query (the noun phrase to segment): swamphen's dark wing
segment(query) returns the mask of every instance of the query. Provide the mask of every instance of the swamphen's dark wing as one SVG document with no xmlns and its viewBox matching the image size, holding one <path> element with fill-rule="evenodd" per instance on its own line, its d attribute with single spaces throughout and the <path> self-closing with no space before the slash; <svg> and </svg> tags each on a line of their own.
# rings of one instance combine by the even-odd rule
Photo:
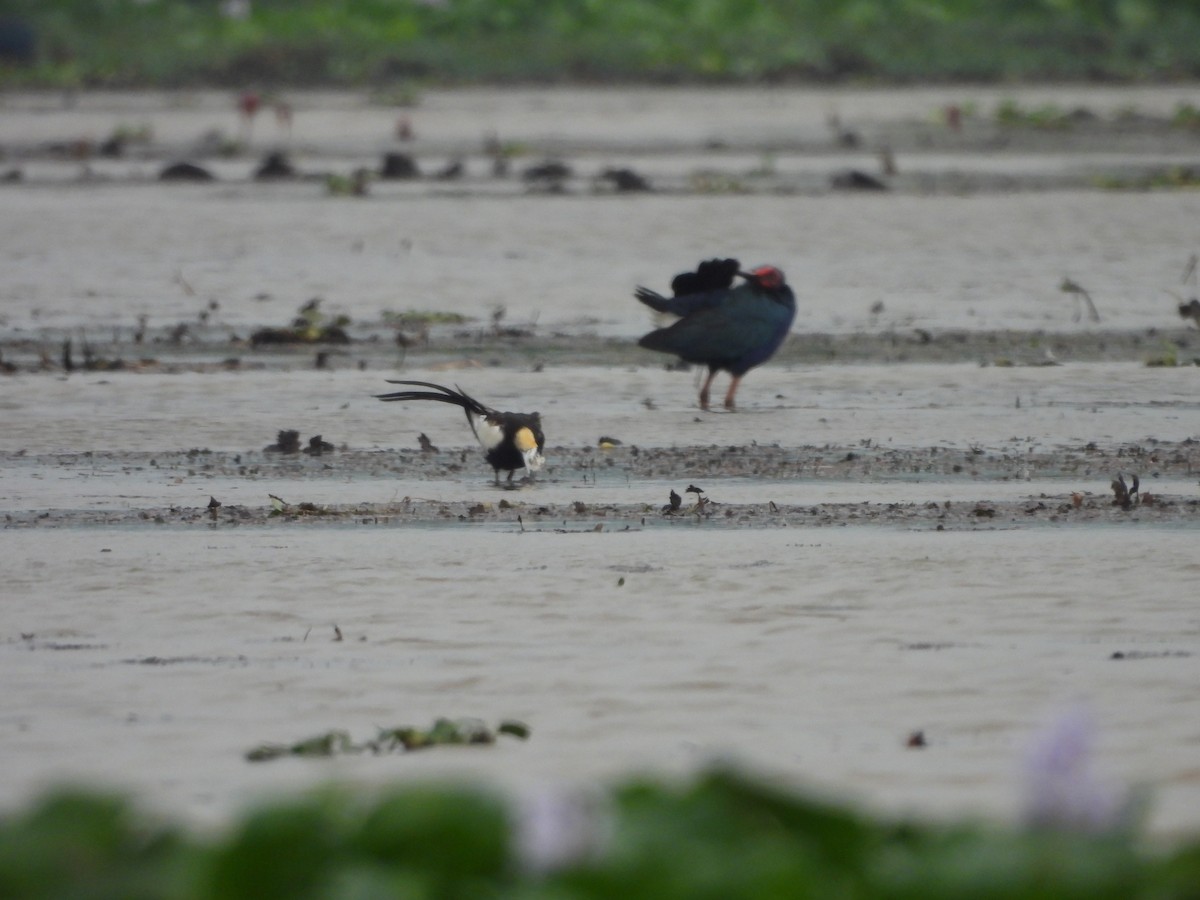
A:
<svg viewBox="0 0 1200 900">
<path fill-rule="evenodd" d="M 637 299 L 657 312 L 686 317 L 705 309 L 719 306 L 727 300 L 730 294 L 729 289 L 720 289 L 671 297 L 667 297 L 647 288 L 639 286 L 633 294 Z"/>
<path fill-rule="evenodd" d="M 696 271 L 681 273 L 672 280 L 673 296 L 668 297 L 650 289 L 640 286 L 635 289 L 636 298 L 657 312 L 680 316 L 687 316 L 699 310 L 718 305 L 726 300 L 735 277 L 739 274 L 739 262 L 735 259 L 719 259 L 715 258 L 700 263 Z"/>
<path fill-rule="evenodd" d="M 735 396 L 742 376 L 749 370 L 770 358 L 786 338 L 796 311 L 795 297 L 781 270 L 771 265 L 763 265 L 748 271 L 740 271 L 735 260 L 712 259 L 700 264 L 696 272 L 677 276 L 673 284 L 678 296 L 666 297 L 640 286 L 635 292 L 637 299 L 655 310 L 680 316 L 680 321 L 647 334 L 638 343 L 645 348 L 674 354 L 689 362 L 707 365 L 709 372 L 699 393 L 700 408 L 709 410 L 710 390 L 715 373 L 723 369 L 733 375 L 723 403 L 728 410 L 735 409 Z M 728 286 L 737 275 L 746 281 L 737 287 Z M 692 293 L 677 293 L 694 289 Z"/>
<path fill-rule="evenodd" d="M 700 263 L 695 272 L 687 272 L 676 275 L 671 284 L 673 293 L 676 297 L 730 288 L 740 268 L 739 260 L 730 258 L 722 259 L 714 258 Z"/>
<path fill-rule="evenodd" d="M 672 353 L 689 362 L 708 365 L 711 369 L 725 369 L 739 376 L 769 358 L 778 348 L 788 333 L 795 314 L 795 303 L 772 299 L 757 292 L 748 284 L 737 289 L 719 293 L 720 302 L 696 309 L 670 326 L 650 332 L 639 341 L 640 346 L 653 350 Z M 791 296 L 790 289 L 784 287 L 788 300 Z"/>
</svg>

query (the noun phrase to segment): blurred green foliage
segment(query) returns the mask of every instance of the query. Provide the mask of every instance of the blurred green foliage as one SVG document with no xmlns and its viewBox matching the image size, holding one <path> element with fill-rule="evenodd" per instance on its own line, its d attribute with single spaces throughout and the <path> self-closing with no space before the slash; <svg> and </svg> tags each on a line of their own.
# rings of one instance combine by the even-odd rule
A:
<svg viewBox="0 0 1200 900">
<path fill-rule="evenodd" d="M 594 803 L 535 828 L 499 796 L 478 788 L 443 785 L 397 786 L 366 797 L 332 789 L 259 807 L 219 834 L 198 837 L 138 813 L 120 797 L 63 790 L 0 822 L 0 896 L 7 898 L 98 898 L 194 900 L 278 897 L 303 898 L 611 898 L 669 900 L 676 898 L 953 898 L 1085 898 L 1194 898 L 1200 881 L 1200 840 L 1170 849 L 1149 850 L 1134 834 L 1020 829 L 974 823 L 938 824 L 882 821 L 835 804 L 803 797 L 731 770 L 717 769 L 684 783 L 630 780 Z M 565 831 L 585 839 L 560 841 Z"/>
<path fill-rule="evenodd" d="M 56 0 L 4 0 L 3 14 L 24 19 L 36 32 L 36 61 L 25 66 L 0 66 L 0 83 L 31 85 L 128 86 L 226 85 L 359 85 L 413 79 L 441 83 L 457 82 L 866 80 L 1163 79 L 1200 76 L 1200 5 L 1172 0 L 772 0 L 360 0 Z"/>
</svg>

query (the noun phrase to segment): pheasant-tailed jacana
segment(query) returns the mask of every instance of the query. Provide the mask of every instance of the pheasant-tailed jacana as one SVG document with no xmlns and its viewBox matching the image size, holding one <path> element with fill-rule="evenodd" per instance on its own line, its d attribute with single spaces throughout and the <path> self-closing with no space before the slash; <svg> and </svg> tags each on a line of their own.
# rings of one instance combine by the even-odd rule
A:
<svg viewBox="0 0 1200 900">
<path fill-rule="evenodd" d="M 485 459 L 493 467 L 497 484 L 500 470 L 509 470 L 507 481 L 511 483 L 515 469 L 524 468 L 531 474 L 544 465 L 543 451 L 545 442 L 539 412 L 527 413 L 500 412 L 485 406 L 461 390 L 421 381 L 389 381 L 387 383 L 427 388 L 432 390 L 406 390 L 375 396 L 384 401 L 432 400 L 451 404 L 463 409 L 473 432 L 486 452 Z"/>
</svg>

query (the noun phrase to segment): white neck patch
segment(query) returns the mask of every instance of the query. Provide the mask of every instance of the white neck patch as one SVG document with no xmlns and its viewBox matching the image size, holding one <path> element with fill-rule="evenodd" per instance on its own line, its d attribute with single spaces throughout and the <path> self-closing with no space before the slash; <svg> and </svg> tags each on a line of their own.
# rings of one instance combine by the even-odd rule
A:
<svg viewBox="0 0 1200 900">
<path fill-rule="evenodd" d="M 503 430 L 499 425 L 489 422 L 485 415 L 477 415 L 475 432 L 479 441 L 485 449 L 490 450 L 500 444 L 503 439 Z"/>
</svg>

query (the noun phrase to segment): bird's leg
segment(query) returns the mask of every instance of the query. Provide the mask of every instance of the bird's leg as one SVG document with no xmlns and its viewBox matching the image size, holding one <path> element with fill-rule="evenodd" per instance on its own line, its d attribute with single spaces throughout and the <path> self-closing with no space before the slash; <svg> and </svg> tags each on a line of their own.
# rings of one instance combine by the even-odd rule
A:
<svg viewBox="0 0 1200 900">
<path fill-rule="evenodd" d="M 1081 292 L 1083 298 L 1087 305 L 1090 319 L 1095 322 L 1100 322 L 1100 317 L 1093 300 L 1086 290 Z"/>
<path fill-rule="evenodd" d="M 717 370 L 710 369 L 701 389 L 699 396 L 700 408 L 704 411 L 710 410 L 710 387 Z"/>
<path fill-rule="evenodd" d="M 742 376 L 733 375 L 726 395 L 724 404 L 726 409 L 731 411 L 735 409 L 735 404 L 734 397 Z"/>
<path fill-rule="evenodd" d="M 511 486 L 515 470 L 510 470 L 506 482 L 506 483 Z"/>
</svg>

